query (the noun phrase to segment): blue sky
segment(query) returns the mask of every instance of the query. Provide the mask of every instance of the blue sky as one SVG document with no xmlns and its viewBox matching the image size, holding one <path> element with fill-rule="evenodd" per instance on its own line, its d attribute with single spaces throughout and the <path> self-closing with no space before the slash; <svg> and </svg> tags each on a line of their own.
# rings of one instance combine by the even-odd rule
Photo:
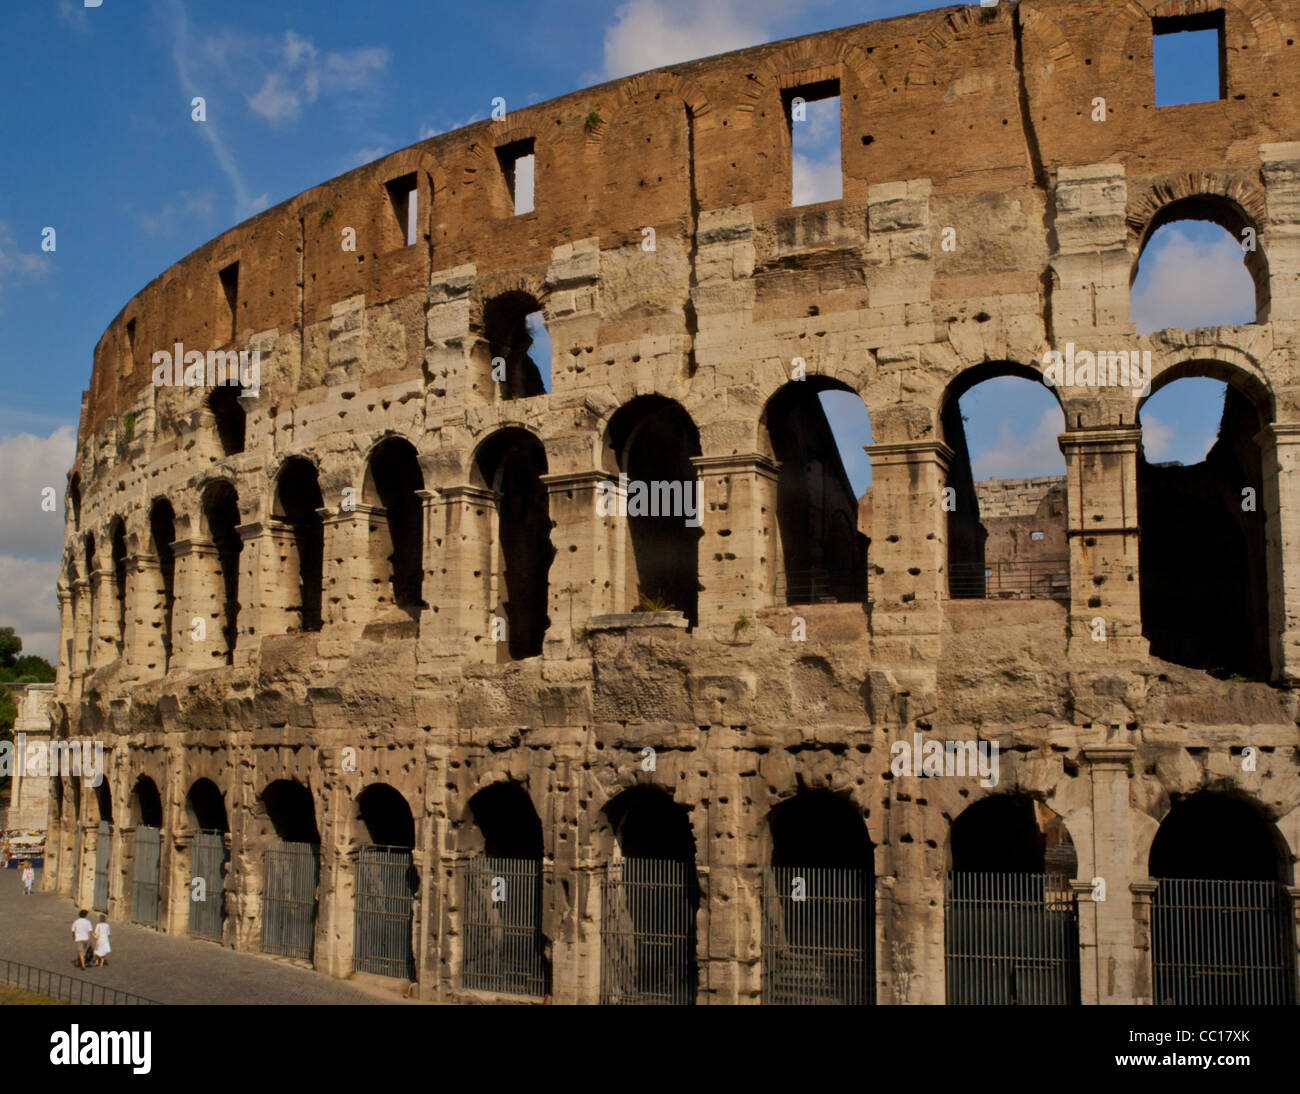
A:
<svg viewBox="0 0 1300 1094">
<path fill-rule="evenodd" d="M 11 519 L 0 528 L 0 622 L 17 626 L 30 651 L 53 655 L 56 629 L 53 588 L 62 535 L 62 514 L 37 512 L 32 499 L 50 485 L 61 500 L 82 390 L 88 384 L 93 346 L 126 301 L 160 272 L 229 226 L 333 176 L 425 137 L 487 117 L 494 96 L 525 105 L 633 72 L 758 43 L 934 7 L 930 3 L 830 0 L 631 0 L 620 5 L 598 0 L 489 0 L 453 6 L 418 1 L 343 5 L 307 0 L 225 0 L 221 5 L 182 0 L 104 0 L 93 9 L 80 0 L 8 0 L 0 52 L 6 170 L 0 173 L 0 467 L 0 504 Z M 985 397 L 975 390 L 968 426 L 975 463 L 1015 469 L 1018 445 L 1025 474 L 1036 473 L 1042 416 L 1041 390 Z M 1188 257 L 1213 255 L 1213 244 L 1193 232 L 1182 237 L 1161 274 L 1162 241 L 1145 256 L 1156 276 L 1146 292 L 1153 306 L 1190 311 L 1238 299 L 1221 275 L 1188 285 Z M 866 416 L 832 403 L 831 411 L 855 485 L 866 488 Z M 805 152 L 815 186 L 827 182 L 837 126 L 816 103 L 809 105 L 813 140 Z M 1194 407 L 1156 407 L 1171 452 L 1204 439 L 1205 422 L 1182 423 Z M 191 98 L 206 99 L 206 123 L 191 121 Z M 41 251 L 45 227 L 55 228 L 56 251 Z"/>
</svg>

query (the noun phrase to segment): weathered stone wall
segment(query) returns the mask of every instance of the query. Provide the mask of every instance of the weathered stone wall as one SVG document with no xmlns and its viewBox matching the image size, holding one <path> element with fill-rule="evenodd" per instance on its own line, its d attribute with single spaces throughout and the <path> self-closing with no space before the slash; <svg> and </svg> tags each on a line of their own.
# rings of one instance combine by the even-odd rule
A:
<svg viewBox="0 0 1300 1094">
<path fill-rule="evenodd" d="M 308 788 L 322 852 L 314 960 L 336 976 L 350 972 L 360 792 L 380 782 L 400 791 L 414 819 L 415 955 L 422 994 L 456 998 L 464 932 L 455 868 L 477 845 L 470 798 L 506 780 L 525 789 L 543 830 L 543 923 L 558 1002 L 599 998 L 601 873 L 620 845 L 607 807 L 627 788 L 660 787 L 688 817 L 701 893 L 695 927 L 701 1001 L 755 1001 L 761 992 L 761 875 L 772 854 L 770 811 L 816 788 L 850 802 L 874 844 L 877 1000 L 888 1003 L 944 1001 L 944 886 L 953 821 L 990 794 L 1024 794 L 1062 817 L 1077 850 L 1079 885 L 1103 876 L 1110 896 L 1080 912 L 1083 1000 L 1150 1001 L 1148 849 L 1173 800 L 1203 789 L 1244 796 L 1284 835 L 1290 866 L 1300 848 L 1295 681 L 1300 675 L 1300 325 L 1300 116 L 1295 112 L 1297 4 L 1025 0 L 937 11 L 800 38 L 612 82 L 424 142 L 317 187 L 228 231 L 164 273 L 129 302 L 98 343 L 70 489 L 56 732 L 106 743 L 107 789 L 65 809 L 46 882 L 62 891 L 90 892 L 97 820 L 113 812 L 110 908 L 125 915 L 141 777 L 159 789 L 163 815 L 164 926 L 185 929 L 195 781 L 208 778 L 224 796 L 231 864 L 224 894 L 227 944 L 256 950 L 262 914 L 262 855 L 275 830 L 263 794 L 279 779 Z M 975 381 L 999 374 L 1038 376 L 1044 350 L 1065 345 L 1151 350 L 1155 386 L 1188 373 L 1225 378 L 1260 408 L 1270 683 L 1224 681 L 1149 657 L 1140 613 L 1137 401 L 1129 389 L 1063 386 L 1070 603 L 948 600 L 945 493 L 965 441 L 945 434 L 946 408 Z M 800 359 L 811 379 L 860 393 L 872 416 L 870 604 L 784 605 L 780 592 L 779 466 L 764 414 Z M 598 489 L 637 443 L 627 416 L 670 411 L 675 438 L 703 486 L 694 627 L 670 615 L 620 620 L 637 602 L 637 547 L 623 518 L 597 513 Z M 1182 210 L 1257 231 L 1258 323 L 1138 336 L 1127 311 L 1132 270 L 1153 226 Z M 542 654 L 509 661 L 491 631 L 506 588 L 498 493 L 480 458 L 506 429 L 541 443 L 551 548 Z M 1224 11 L 1228 96 L 1220 102 L 1153 108 L 1150 17 L 1211 9 Z M 843 199 L 792 210 L 783 93 L 830 79 L 840 81 Z M 248 400 L 243 451 L 226 454 L 204 389 L 152 385 L 154 352 L 259 349 L 261 390 Z M 553 344 L 550 393 L 509 400 L 493 381 L 484 306 L 510 292 L 541 303 Z M 394 520 L 371 474 L 377 445 L 409 441 L 421 480 L 417 603 L 404 603 L 389 573 Z M 278 477 L 292 456 L 309 460 L 321 487 L 322 628 L 304 632 L 295 538 L 275 504 Z M 918 735 L 999 743 L 1001 782 L 893 776 L 890 746 Z M 514 217 L 495 149 L 531 138 L 537 155 L 536 212 Z M 414 173 L 419 195 L 418 242 L 406 247 L 385 184 Z M 237 494 L 239 553 L 208 500 L 219 482 Z M 170 550 L 150 519 L 159 498 L 175 512 Z M 239 267 L 233 317 L 220 271 Z M 83 826 L 82 859 L 73 863 L 73 825 Z M 237 603 L 232 649 L 220 634 Z"/>
</svg>

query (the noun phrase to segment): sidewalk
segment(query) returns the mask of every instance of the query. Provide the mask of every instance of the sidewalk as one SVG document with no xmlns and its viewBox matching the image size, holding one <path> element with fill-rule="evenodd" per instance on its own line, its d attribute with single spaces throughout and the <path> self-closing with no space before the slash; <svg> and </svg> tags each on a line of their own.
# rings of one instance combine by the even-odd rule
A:
<svg viewBox="0 0 1300 1094">
<path fill-rule="evenodd" d="M 77 969 L 73 964 L 74 952 L 70 927 L 78 909 L 70 900 L 40 891 L 41 874 L 38 870 L 32 896 L 23 898 L 18 870 L 0 870 L 0 957 L 82 978 L 169 1004 L 376 1004 L 404 1002 L 398 994 L 360 988 L 350 983 L 250 954 L 241 954 L 211 943 L 170 936 L 127 923 L 111 921 L 112 953 L 106 968 Z"/>
</svg>

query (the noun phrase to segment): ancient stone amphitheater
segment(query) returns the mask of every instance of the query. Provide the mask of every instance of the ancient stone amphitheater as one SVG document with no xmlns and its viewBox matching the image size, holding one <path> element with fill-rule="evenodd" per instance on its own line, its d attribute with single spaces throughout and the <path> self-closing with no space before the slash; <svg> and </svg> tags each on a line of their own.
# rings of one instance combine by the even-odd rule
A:
<svg viewBox="0 0 1300 1094">
<path fill-rule="evenodd" d="M 220 235 L 134 295 L 97 344 L 68 493 L 55 737 L 104 743 L 104 782 L 55 781 L 48 885 L 118 916 L 347 974 L 414 981 L 420 998 L 514 1002 L 1292 1002 L 1296 999 L 1300 612 L 1300 4 L 1291 0 L 1027 0 L 946 9 L 816 34 L 614 81 L 425 141 L 323 184 Z M 1083 373 L 1053 388 L 1065 415 L 1061 581 L 995 596 L 957 399 L 974 384 L 1002 374 L 1040 380 L 1047 350 L 1152 353 L 1153 390 L 1190 375 L 1228 383 L 1219 441 L 1195 468 L 1147 465 L 1133 388 Z M 1138 335 L 1129 315 L 1130 283 L 1149 235 L 1180 217 L 1217 222 L 1238 237 L 1258 295 L 1255 323 Z M 1222 92 L 1217 102 L 1153 106 L 1153 35 L 1186 27 L 1219 32 Z M 792 130 L 800 102 L 840 99 L 842 197 L 792 206 Z M 828 388 L 858 393 L 871 414 L 869 545 L 818 399 Z M 170 383 L 163 353 L 191 362 L 259 361 L 240 386 Z M 521 162 L 532 157 L 535 208 L 520 209 Z M 551 358 L 531 346 L 541 311 Z"/>
</svg>

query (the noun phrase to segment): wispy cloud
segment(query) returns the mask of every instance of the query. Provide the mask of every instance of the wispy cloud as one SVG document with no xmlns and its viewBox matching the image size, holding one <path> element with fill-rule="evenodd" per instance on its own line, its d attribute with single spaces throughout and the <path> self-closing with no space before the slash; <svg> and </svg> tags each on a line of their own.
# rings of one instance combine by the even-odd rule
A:
<svg viewBox="0 0 1300 1094">
<path fill-rule="evenodd" d="M 8 518 L 0 524 L 0 554 L 26 558 L 59 558 L 62 549 L 63 519 L 63 497 L 66 473 L 75 455 L 75 432 L 71 426 L 65 425 L 42 437 L 25 432 L 0 438 L 0 465 L 5 471 L 0 477 L 0 509 Z M 46 489 L 53 489 L 54 511 L 48 511 L 43 505 Z"/>
<path fill-rule="evenodd" d="M 1144 254 L 1131 299 L 1131 317 L 1141 333 L 1172 327 L 1191 328 L 1253 322 L 1255 317 L 1255 285 L 1244 265 L 1242 248 L 1230 235 L 1212 227 L 1171 225 L 1157 231 Z"/>
<path fill-rule="evenodd" d="M 260 117 L 277 126 L 297 121 L 305 107 L 325 96 L 351 95 L 374 86 L 388 67 L 391 54 L 381 46 L 339 51 L 319 50 L 310 39 L 288 30 L 282 40 L 226 34 L 212 39 L 204 46 L 205 54 L 227 69 L 233 53 L 237 56 L 242 82 L 248 82 L 248 67 L 263 70 L 258 91 L 245 97 L 249 108 Z"/>
<path fill-rule="evenodd" d="M 1059 407 L 1054 406 L 1043 410 L 1037 424 L 1027 433 L 1007 419 L 999 422 L 997 442 L 983 451 L 971 451 L 972 471 L 975 479 L 1032 477 L 1065 473 L 1064 458 L 1059 446 L 1058 437 L 1064 430 L 1064 419 Z"/>
<path fill-rule="evenodd" d="M 74 3 L 70 0 L 60 0 L 58 8 L 58 17 L 61 24 L 68 27 L 80 34 L 89 34 L 91 30 L 90 20 L 83 2 Z"/>
<path fill-rule="evenodd" d="M 178 195 L 176 201 L 167 203 L 157 211 L 138 214 L 137 218 L 142 229 L 150 235 L 160 235 L 171 234 L 182 220 L 192 220 L 204 223 L 211 221 L 215 214 L 215 195 L 210 189 L 197 192 L 184 192 Z"/>
<path fill-rule="evenodd" d="M 0 220 L 0 295 L 7 288 L 34 282 L 47 276 L 53 267 L 49 255 L 38 250 L 25 251 L 20 247 L 9 224 Z"/>
</svg>

